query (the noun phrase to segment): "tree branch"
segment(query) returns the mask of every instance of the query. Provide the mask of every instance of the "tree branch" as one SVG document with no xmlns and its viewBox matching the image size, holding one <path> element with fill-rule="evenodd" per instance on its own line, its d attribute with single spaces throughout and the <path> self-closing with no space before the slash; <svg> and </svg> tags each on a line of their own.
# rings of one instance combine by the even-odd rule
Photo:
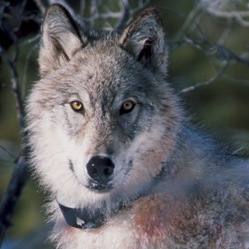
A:
<svg viewBox="0 0 249 249">
<path fill-rule="evenodd" d="M 0 246 L 3 241 L 6 231 L 11 224 L 11 219 L 14 209 L 23 189 L 28 179 L 28 175 L 27 173 L 25 159 L 27 155 L 24 149 L 22 155 L 18 157 L 15 163 L 16 165 L 6 191 L 5 192 L 1 200 L 0 207 Z M 25 128 L 24 127 L 24 112 L 23 101 L 19 87 L 21 86 L 19 81 L 17 69 L 16 67 L 18 59 L 19 51 L 17 43 L 15 41 L 15 51 L 13 60 L 11 60 L 8 54 L 4 48 L 0 44 L 0 53 L 3 60 L 8 67 L 11 76 L 12 90 L 15 97 L 16 111 L 21 129 Z"/>
<path fill-rule="evenodd" d="M 229 62 L 227 61 L 224 66 L 219 72 L 210 79 L 204 82 L 193 84 L 195 85 L 186 88 L 180 91 L 180 93 L 185 93 L 196 90 L 197 88 L 209 85 L 214 82 L 222 76 L 229 66 Z"/>
<path fill-rule="evenodd" d="M 11 224 L 11 219 L 14 209 L 19 198 L 22 190 L 28 180 L 29 176 L 28 172 L 27 174 L 26 163 L 24 157 L 25 156 L 20 156 L 17 160 L 15 168 L 7 189 L 3 196 L 1 201 L 0 204 L 0 248 L 2 243 L 5 236 L 6 231 L 9 227 Z"/>
<path fill-rule="evenodd" d="M 8 67 L 11 75 L 12 89 L 13 92 L 16 100 L 16 106 L 17 114 L 19 121 L 20 127 L 23 128 L 24 126 L 24 111 L 23 102 L 19 87 L 20 84 L 19 83 L 18 73 L 16 67 L 18 55 L 18 48 L 16 45 L 16 52 L 13 60 L 11 61 L 8 54 L 4 48 L 0 45 L 0 52 L 1 56 Z"/>
</svg>

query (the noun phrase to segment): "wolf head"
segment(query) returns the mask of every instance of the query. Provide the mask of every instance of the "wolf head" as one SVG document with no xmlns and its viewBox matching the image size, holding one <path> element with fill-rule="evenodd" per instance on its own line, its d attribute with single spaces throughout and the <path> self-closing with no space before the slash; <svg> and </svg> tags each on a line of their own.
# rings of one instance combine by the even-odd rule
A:
<svg viewBox="0 0 249 249">
<path fill-rule="evenodd" d="M 51 194 L 51 198 L 68 207 L 91 211 L 93 219 L 101 212 L 108 215 L 122 203 L 126 204 L 144 194 L 150 187 L 155 179 L 160 173 L 163 167 L 167 167 L 167 162 L 175 146 L 175 142 L 179 127 L 180 114 L 177 105 L 177 101 L 166 81 L 167 69 L 167 52 L 162 22 L 157 11 L 153 8 L 148 8 L 141 13 L 125 28 L 121 34 L 112 34 L 101 36 L 79 29 L 77 25 L 66 9 L 59 5 L 52 5 L 46 13 L 43 25 L 39 61 L 41 79 L 35 84 L 27 101 L 27 128 L 29 145 L 31 149 L 31 164 L 40 179 L 42 184 Z"/>
</svg>

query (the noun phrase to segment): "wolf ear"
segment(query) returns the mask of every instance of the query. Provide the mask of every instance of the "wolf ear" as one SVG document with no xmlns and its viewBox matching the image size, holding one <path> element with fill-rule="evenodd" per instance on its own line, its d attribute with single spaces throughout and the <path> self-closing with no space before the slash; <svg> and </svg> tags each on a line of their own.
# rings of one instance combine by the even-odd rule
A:
<svg viewBox="0 0 249 249">
<path fill-rule="evenodd" d="M 39 56 L 40 74 L 43 76 L 54 70 L 58 69 L 60 67 L 65 63 L 69 61 L 76 51 L 82 47 L 86 41 L 83 41 L 78 30 L 74 21 L 68 11 L 62 6 L 58 4 L 55 4 L 50 6 L 46 12 L 42 28 L 42 36 L 40 52 Z"/>
<path fill-rule="evenodd" d="M 126 50 L 135 57 L 137 61 L 139 61 L 149 68 L 154 72 L 159 73 L 166 75 L 167 71 L 167 50 L 165 42 L 165 34 L 163 28 L 162 20 L 158 12 L 155 8 L 150 7 L 141 12 L 126 28 L 121 35 L 119 40 L 119 44 Z"/>
</svg>

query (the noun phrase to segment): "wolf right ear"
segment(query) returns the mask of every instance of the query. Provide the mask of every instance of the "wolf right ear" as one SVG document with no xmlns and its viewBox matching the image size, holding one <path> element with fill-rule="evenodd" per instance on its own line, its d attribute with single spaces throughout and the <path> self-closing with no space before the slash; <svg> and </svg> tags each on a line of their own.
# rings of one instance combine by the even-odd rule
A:
<svg viewBox="0 0 249 249">
<path fill-rule="evenodd" d="M 137 61 L 142 63 L 149 68 L 154 72 L 159 73 L 166 75 L 167 71 L 167 50 L 165 42 L 165 34 L 163 28 L 162 20 L 158 12 L 155 8 L 149 7 L 140 13 L 127 27 L 123 32 L 120 37 L 119 41 L 119 45 L 122 47 L 135 57 Z"/>
<path fill-rule="evenodd" d="M 62 6 L 58 4 L 55 4 L 50 6 L 46 12 L 42 28 L 42 36 L 40 52 L 39 56 L 39 60 L 40 72 L 41 76 L 44 76 L 50 72 L 59 68 L 65 63 L 71 59 L 75 52 L 86 44 L 87 40 L 82 38 L 73 19 L 68 11 Z"/>
</svg>

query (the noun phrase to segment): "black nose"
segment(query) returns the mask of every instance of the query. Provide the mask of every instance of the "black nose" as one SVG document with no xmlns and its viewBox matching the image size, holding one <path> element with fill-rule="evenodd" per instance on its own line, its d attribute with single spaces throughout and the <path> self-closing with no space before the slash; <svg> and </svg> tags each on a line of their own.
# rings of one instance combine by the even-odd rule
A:
<svg viewBox="0 0 249 249">
<path fill-rule="evenodd" d="M 108 182 L 113 173 L 115 167 L 112 161 L 109 157 L 101 156 L 95 156 L 91 158 L 87 164 L 87 171 L 90 177 L 96 181 L 102 184 L 104 184 Z"/>
</svg>

